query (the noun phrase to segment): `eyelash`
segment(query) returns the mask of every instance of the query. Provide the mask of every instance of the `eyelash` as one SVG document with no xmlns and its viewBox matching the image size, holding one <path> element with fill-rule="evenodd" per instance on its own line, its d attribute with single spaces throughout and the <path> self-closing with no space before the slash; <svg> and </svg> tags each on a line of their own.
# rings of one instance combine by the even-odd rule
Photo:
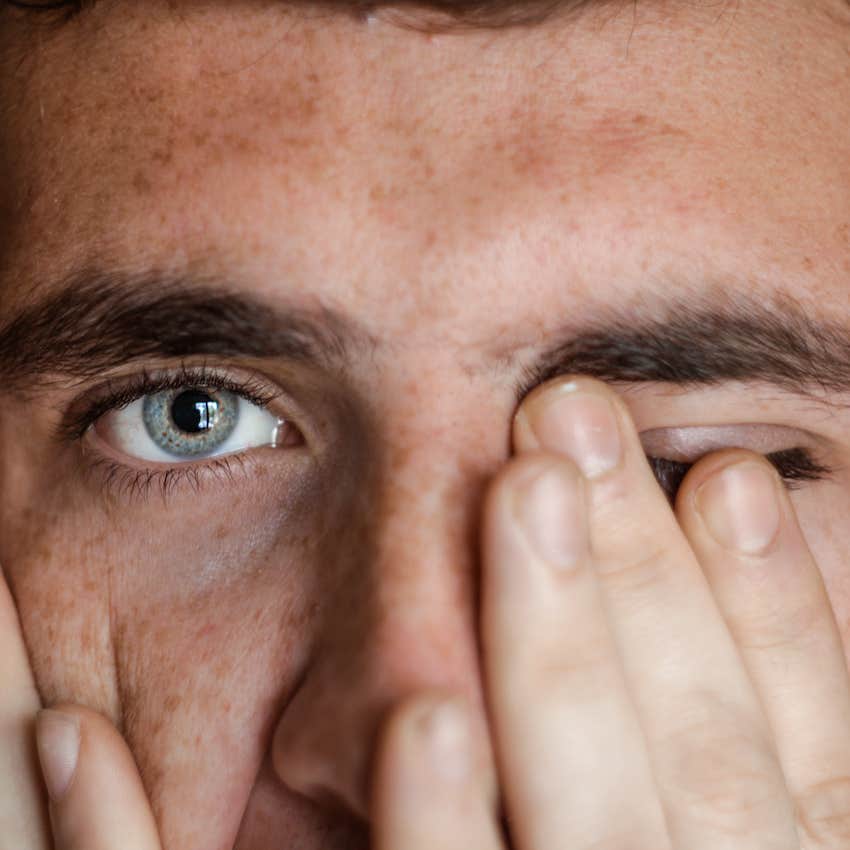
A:
<svg viewBox="0 0 850 850">
<path fill-rule="evenodd" d="M 143 396 L 188 387 L 201 387 L 228 391 L 265 410 L 281 393 L 272 391 L 259 378 L 235 379 L 220 371 L 203 366 L 190 368 L 182 364 L 178 369 L 166 372 L 142 372 L 124 381 L 117 380 L 109 381 L 69 412 L 60 426 L 58 437 L 68 441 L 80 441 L 105 413 L 123 409 Z M 163 499 L 180 487 L 188 486 L 197 493 L 206 477 L 232 482 L 236 474 L 245 468 L 247 459 L 238 453 L 195 463 L 185 463 L 174 467 L 157 469 L 135 469 L 105 457 L 95 458 L 90 467 L 101 473 L 105 490 L 116 495 L 146 499 L 153 489 L 158 489 Z"/>
<path fill-rule="evenodd" d="M 268 407 L 281 393 L 271 392 L 266 384 L 257 378 L 237 380 L 220 371 L 210 369 L 206 366 L 190 367 L 182 365 L 176 371 L 162 372 L 149 372 L 145 370 L 122 383 L 116 380 L 110 381 L 95 391 L 95 396 L 83 402 L 82 407 L 69 413 L 60 428 L 60 436 L 69 439 L 80 439 L 92 425 L 106 413 L 124 408 L 144 396 L 166 391 L 194 387 L 202 387 L 228 391 L 262 408 Z"/>
<path fill-rule="evenodd" d="M 799 447 L 775 452 L 765 455 L 766 459 L 775 467 L 783 479 L 787 488 L 792 491 L 799 488 L 803 482 L 811 482 L 828 478 L 834 474 L 835 470 L 817 462 L 808 450 Z M 672 505 L 675 501 L 676 495 L 683 480 L 693 463 L 680 462 L 648 456 L 649 463 L 662 488 Z"/>
</svg>

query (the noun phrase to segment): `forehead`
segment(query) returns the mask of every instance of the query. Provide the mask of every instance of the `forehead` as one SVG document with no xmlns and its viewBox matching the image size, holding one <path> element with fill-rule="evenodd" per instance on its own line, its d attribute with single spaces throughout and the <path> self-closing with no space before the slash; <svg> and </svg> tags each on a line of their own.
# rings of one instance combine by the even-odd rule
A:
<svg viewBox="0 0 850 850">
<path fill-rule="evenodd" d="M 80 265 L 165 266 L 231 275 L 237 285 L 274 293 L 285 288 L 370 319 L 381 332 L 432 341 L 435 327 L 461 344 L 477 345 L 524 324 L 520 334 L 540 333 L 552 315 L 631 296 L 695 276 L 775 287 L 778 273 L 826 300 L 840 295 L 838 273 L 847 274 L 850 237 L 850 23 L 840 3 L 803 4 L 779 1 L 728 5 L 648 3 L 627 10 L 612 7 L 536 29 L 428 36 L 382 20 L 367 25 L 333 14 L 296 14 L 275 2 L 105 4 L 59 32 L 29 35 L 39 46 L 3 83 L 8 116 L 3 141 L 13 210 L 6 268 L 17 268 L 16 286 L 4 285 L 4 300 Z"/>
</svg>

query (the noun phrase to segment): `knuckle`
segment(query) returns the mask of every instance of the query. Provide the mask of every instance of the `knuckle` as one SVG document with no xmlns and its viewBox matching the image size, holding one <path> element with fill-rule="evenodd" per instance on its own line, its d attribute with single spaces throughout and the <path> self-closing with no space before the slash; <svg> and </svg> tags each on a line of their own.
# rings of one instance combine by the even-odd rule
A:
<svg viewBox="0 0 850 850">
<path fill-rule="evenodd" d="M 740 648 L 745 651 L 771 653 L 786 651 L 792 651 L 796 655 L 802 652 L 819 654 L 823 651 L 829 651 L 830 643 L 825 643 L 822 625 L 831 614 L 820 601 L 812 602 L 805 600 L 801 601 L 794 599 L 782 608 L 771 606 L 749 613 L 749 620 L 741 626 L 737 637 Z"/>
<path fill-rule="evenodd" d="M 683 808 L 695 819 L 733 836 L 751 835 L 753 830 L 767 824 L 778 825 L 777 809 L 788 804 L 781 769 L 768 736 L 759 733 L 757 725 L 744 719 L 742 712 L 710 696 L 693 715 L 666 743 L 669 758 L 665 784 L 669 784 L 672 793 L 684 802 Z"/>
<path fill-rule="evenodd" d="M 533 693 L 537 699 L 558 694 L 565 690 L 574 698 L 584 691 L 591 692 L 600 680 L 608 680 L 611 670 L 620 664 L 610 636 L 606 634 L 584 634 L 580 642 L 565 640 L 563 634 L 537 635 L 521 641 L 521 647 L 515 647 L 511 652 L 508 663 L 517 693 L 526 696 Z"/>
<path fill-rule="evenodd" d="M 844 776 L 819 783 L 795 798 L 795 811 L 799 833 L 803 850 L 842 850 L 850 845 L 850 777 Z"/>
<path fill-rule="evenodd" d="M 615 587 L 617 591 L 633 594 L 647 588 L 654 588 L 666 581 L 673 567 L 671 551 L 654 543 L 647 542 L 644 546 L 639 543 L 631 548 L 628 552 L 610 553 L 596 559 L 598 572 L 609 586 Z"/>
<path fill-rule="evenodd" d="M 609 640 L 600 639 L 587 642 L 579 649 L 569 652 L 555 650 L 541 654 L 533 668 L 529 671 L 533 681 L 534 692 L 540 694 L 566 691 L 573 702 L 583 697 L 596 695 L 608 687 L 613 676 L 619 673 L 618 662 Z"/>
</svg>

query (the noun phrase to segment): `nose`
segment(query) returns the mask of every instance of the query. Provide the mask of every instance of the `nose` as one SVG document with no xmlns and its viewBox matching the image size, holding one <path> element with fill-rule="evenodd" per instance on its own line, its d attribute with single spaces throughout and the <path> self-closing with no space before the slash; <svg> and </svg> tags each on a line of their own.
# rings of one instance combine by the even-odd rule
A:
<svg viewBox="0 0 850 850">
<path fill-rule="evenodd" d="M 326 807 L 342 807 L 357 818 L 368 822 L 371 760 L 379 733 L 389 712 L 408 696 L 421 691 L 446 691 L 464 696 L 472 714 L 472 726 L 484 769 L 493 772 L 482 684 L 477 619 L 477 543 L 480 507 L 487 481 L 507 454 L 507 426 L 503 433 L 472 440 L 469 433 L 423 438 L 399 437 L 389 453 L 362 508 L 369 516 L 353 556 L 337 552 L 346 565 L 345 579 L 337 583 L 333 598 L 325 601 L 321 643 L 313 655 L 313 662 L 280 719 L 273 739 L 272 762 L 279 777 L 288 788 Z"/>
</svg>

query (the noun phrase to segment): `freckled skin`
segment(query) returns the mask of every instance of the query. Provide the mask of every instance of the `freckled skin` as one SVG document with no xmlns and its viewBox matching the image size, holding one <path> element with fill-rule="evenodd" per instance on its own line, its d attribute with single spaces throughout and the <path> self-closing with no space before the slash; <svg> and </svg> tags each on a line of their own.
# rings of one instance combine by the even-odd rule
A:
<svg viewBox="0 0 850 850">
<path fill-rule="evenodd" d="M 844 316 L 850 258 L 850 21 L 838 2 L 746 1 L 720 17 L 715 4 L 640 3 L 638 14 L 603 11 L 533 30 L 426 37 L 382 21 L 368 28 L 339 16 L 299 17 L 276 3 L 149 3 L 105 4 L 62 31 L 35 33 L 7 11 L 0 13 L 0 225 L 0 313 L 22 303 L 57 273 L 92 262 L 216 272 L 269 299 L 292 293 L 315 297 L 363 322 L 378 341 L 373 356 L 350 362 L 347 376 L 297 372 L 281 382 L 317 435 L 297 457 L 281 450 L 255 452 L 247 475 L 143 501 L 103 494 L 76 446 L 57 446 L 48 435 L 74 390 L 58 389 L 44 401 L 0 400 L 0 558 L 17 601 L 42 697 L 88 704 L 112 717 L 134 750 L 168 850 L 354 850 L 367 847 L 366 804 L 374 734 L 389 707 L 414 690 L 435 687 L 465 692 L 486 726 L 476 625 L 476 539 L 482 495 L 490 477 L 508 457 L 512 391 L 521 362 L 494 368 L 493 352 L 537 345 L 555 328 L 606 303 L 638 301 L 673 285 L 698 292 L 702 279 L 770 294 L 786 287 L 815 312 Z M 836 466 L 850 459 L 850 413 L 810 420 L 773 391 L 763 397 L 731 387 L 678 396 L 647 389 L 628 396 L 639 428 L 736 423 L 745 397 L 748 417 L 812 428 L 829 443 Z M 850 480 L 795 492 L 795 503 L 849 647 Z M 281 759 L 269 756 L 275 734 Z"/>
</svg>

